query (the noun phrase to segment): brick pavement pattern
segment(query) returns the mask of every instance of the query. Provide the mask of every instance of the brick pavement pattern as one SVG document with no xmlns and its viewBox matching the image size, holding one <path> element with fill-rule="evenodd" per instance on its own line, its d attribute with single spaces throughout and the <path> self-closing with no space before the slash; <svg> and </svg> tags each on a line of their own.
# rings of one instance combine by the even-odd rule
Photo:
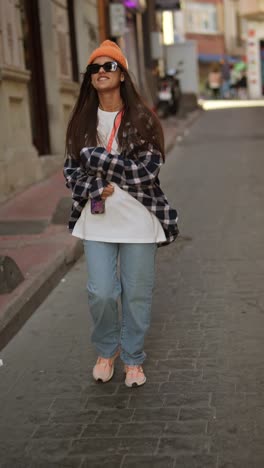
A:
<svg viewBox="0 0 264 468">
<path fill-rule="evenodd" d="M 152 326 L 146 342 L 147 360 L 145 366 L 148 381 L 141 389 L 125 388 L 121 363 L 119 361 L 113 380 L 105 385 L 94 384 L 90 372 L 96 356 L 88 340 L 90 324 L 85 287 L 86 277 L 84 260 L 80 260 L 5 349 L 0 354 L 4 364 L 0 369 L 0 468 L 148 468 L 264 468 L 264 342 L 263 338 L 264 320 L 263 260 L 264 244 L 263 123 L 264 109 L 258 109 L 212 111 L 203 114 L 181 145 L 171 152 L 163 169 L 162 180 L 171 203 L 179 209 L 181 236 L 173 245 L 158 250 L 156 287 L 154 297 Z"/>
</svg>

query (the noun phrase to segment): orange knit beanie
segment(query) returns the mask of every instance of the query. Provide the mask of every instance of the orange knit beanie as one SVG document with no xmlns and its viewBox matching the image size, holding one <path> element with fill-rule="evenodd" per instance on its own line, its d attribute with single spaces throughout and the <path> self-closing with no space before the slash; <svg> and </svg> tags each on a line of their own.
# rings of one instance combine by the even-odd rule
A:
<svg viewBox="0 0 264 468">
<path fill-rule="evenodd" d="M 111 58 L 115 60 L 127 70 L 128 68 L 128 64 L 126 59 L 122 51 L 119 46 L 115 43 L 109 40 L 104 40 L 98 48 L 93 51 L 88 61 L 88 65 L 92 63 L 95 59 L 102 56 L 106 56 Z"/>
</svg>

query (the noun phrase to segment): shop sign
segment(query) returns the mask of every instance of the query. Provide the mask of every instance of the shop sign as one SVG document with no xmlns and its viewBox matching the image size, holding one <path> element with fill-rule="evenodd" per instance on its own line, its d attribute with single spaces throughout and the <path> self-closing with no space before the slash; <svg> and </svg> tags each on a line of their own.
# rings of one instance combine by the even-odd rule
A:
<svg viewBox="0 0 264 468">
<path fill-rule="evenodd" d="M 261 69 L 260 50 L 259 52 L 260 46 L 260 42 L 258 38 L 257 31 L 250 23 L 248 30 L 247 37 L 248 35 L 247 42 L 247 56 L 248 68 L 247 73 L 249 85 L 249 90 L 251 98 L 256 98 L 260 96 L 262 90 L 261 75 Z"/>
<path fill-rule="evenodd" d="M 111 4 L 110 3 L 109 8 L 110 31 L 111 36 L 116 37 L 122 36 L 125 33 L 126 29 L 126 18 L 125 9 L 124 5 L 120 4 Z"/>
<path fill-rule="evenodd" d="M 164 11 L 171 10 L 179 10 L 181 7 L 181 1 L 179 0 L 155 0 L 155 4 L 156 10 Z"/>
</svg>

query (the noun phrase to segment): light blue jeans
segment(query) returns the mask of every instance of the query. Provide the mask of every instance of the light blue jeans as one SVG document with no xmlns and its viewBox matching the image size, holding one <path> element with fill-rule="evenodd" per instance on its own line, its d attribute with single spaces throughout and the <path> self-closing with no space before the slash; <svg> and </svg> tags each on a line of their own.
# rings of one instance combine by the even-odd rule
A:
<svg viewBox="0 0 264 468">
<path fill-rule="evenodd" d="M 132 365 L 141 365 L 145 359 L 144 346 L 145 335 L 150 325 L 152 297 L 154 284 L 156 244 L 110 243 L 84 240 L 84 248 L 88 271 L 88 301 L 94 324 L 91 339 L 96 348 L 98 355 L 107 358 L 111 357 L 120 349 L 120 357 L 125 364 Z M 120 324 L 118 310 L 118 299 L 121 294 L 122 319 Z M 118 256 L 120 256 L 120 279 L 117 270 Z"/>
</svg>

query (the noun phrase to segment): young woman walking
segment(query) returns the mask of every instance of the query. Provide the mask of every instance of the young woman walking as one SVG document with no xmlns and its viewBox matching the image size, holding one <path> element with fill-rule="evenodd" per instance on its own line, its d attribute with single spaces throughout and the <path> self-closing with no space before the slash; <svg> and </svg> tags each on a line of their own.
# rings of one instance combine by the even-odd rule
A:
<svg viewBox="0 0 264 468">
<path fill-rule="evenodd" d="M 120 48 L 113 42 L 106 40 L 90 56 L 77 101 L 68 126 L 66 138 L 66 157 L 64 171 L 67 187 L 72 190 L 73 205 L 69 225 L 73 235 L 83 239 L 88 271 L 88 298 L 94 326 L 91 338 L 99 356 L 93 370 L 93 376 L 96 381 L 108 382 L 113 376 L 115 359 L 119 355 L 123 362 L 126 376 L 125 382 L 128 387 L 143 385 L 146 380 L 142 365 L 145 358 L 144 347 L 144 338 L 150 324 L 156 247 L 172 242 L 177 236 L 177 212 L 170 207 L 160 187 L 158 176 L 160 168 L 164 160 L 164 140 L 161 126 L 155 115 L 148 109 L 135 89 L 128 71 L 127 61 Z M 122 319 L 120 324 L 117 301 L 121 294 Z M 117 272 L 118 257 L 120 260 L 120 277 Z"/>
</svg>

